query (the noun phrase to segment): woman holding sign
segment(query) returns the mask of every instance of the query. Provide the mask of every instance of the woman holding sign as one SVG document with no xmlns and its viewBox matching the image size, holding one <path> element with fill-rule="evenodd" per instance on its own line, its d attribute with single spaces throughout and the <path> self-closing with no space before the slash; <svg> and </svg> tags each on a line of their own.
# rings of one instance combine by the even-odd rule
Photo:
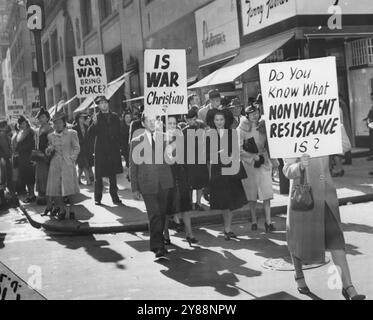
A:
<svg viewBox="0 0 373 320">
<path fill-rule="evenodd" d="M 339 204 L 335 187 L 333 183 L 329 169 L 329 157 L 315 158 L 311 159 L 307 154 L 301 158 L 292 160 L 286 160 L 283 174 L 291 180 L 291 200 L 288 210 L 287 231 L 288 245 L 293 261 L 295 269 L 295 277 L 298 287 L 298 291 L 302 294 L 309 295 L 311 292 L 307 286 L 303 272 L 303 264 L 325 263 L 325 252 L 330 251 L 332 255 L 334 263 L 340 270 L 343 286 L 343 291 L 342 293 L 346 300 L 364 300 L 366 296 L 358 295 L 352 283 L 348 263 L 346 257 L 345 240 L 343 234 L 339 209 Z M 308 198 L 314 201 L 308 201 L 309 205 L 300 206 L 301 201 L 298 200 L 302 198 L 293 196 L 307 189 L 308 191 Z"/>
</svg>

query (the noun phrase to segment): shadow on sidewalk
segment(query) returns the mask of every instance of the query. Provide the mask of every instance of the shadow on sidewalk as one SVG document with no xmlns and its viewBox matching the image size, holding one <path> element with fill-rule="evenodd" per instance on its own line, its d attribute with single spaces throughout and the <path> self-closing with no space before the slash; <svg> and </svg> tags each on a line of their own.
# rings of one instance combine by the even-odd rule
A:
<svg viewBox="0 0 373 320">
<path fill-rule="evenodd" d="M 350 223 L 351 224 L 344 224 L 346 223 L 342 224 L 342 225 L 344 232 L 355 232 L 360 233 L 373 234 L 373 227 L 366 225 Z"/>
<path fill-rule="evenodd" d="M 69 250 L 74 250 L 74 251 L 83 249 L 86 253 L 97 261 L 101 263 L 111 263 L 116 264 L 117 268 L 123 270 L 127 269 L 122 263 L 125 259 L 122 255 L 115 251 L 109 248 L 110 243 L 106 241 L 99 241 L 93 236 L 87 236 L 75 237 L 55 235 L 50 235 L 49 241 L 57 242 L 62 246 Z"/>
<path fill-rule="evenodd" d="M 262 272 L 244 267 L 246 261 L 240 259 L 229 252 L 225 251 L 221 254 L 207 249 L 189 250 L 177 248 L 177 250 L 169 255 L 171 261 L 163 260 L 157 262 L 168 269 L 160 272 L 165 276 L 171 279 L 189 287 L 212 287 L 217 292 L 227 297 L 233 297 L 238 296 L 242 291 L 254 298 L 257 298 L 250 293 L 238 287 L 239 280 L 236 275 L 247 277 L 258 277 L 262 275 Z"/>
</svg>

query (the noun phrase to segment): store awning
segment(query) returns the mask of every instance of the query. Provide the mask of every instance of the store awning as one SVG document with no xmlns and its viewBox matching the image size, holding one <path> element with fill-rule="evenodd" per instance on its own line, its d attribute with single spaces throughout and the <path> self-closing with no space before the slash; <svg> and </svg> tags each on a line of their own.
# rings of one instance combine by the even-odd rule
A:
<svg viewBox="0 0 373 320">
<path fill-rule="evenodd" d="M 127 72 L 118 78 L 109 83 L 108 86 L 106 97 L 107 99 L 111 99 L 114 94 L 122 87 L 126 80 L 126 77 L 132 72 Z M 89 97 L 84 100 L 84 102 L 73 112 L 76 113 L 85 111 L 91 107 L 94 102 L 95 98 L 93 97 Z"/>
<path fill-rule="evenodd" d="M 268 40 L 253 44 L 242 49 L 237 57 L 236 57 L 227 64 L 188 88 L 189 89 L 193 89 L 227 83 L 232 82 L 244 73 L 265 59 L 278 49 L 288 42 L 295 35 L 292 33 L 279 36 L 275 39 Z"/>
</svg>

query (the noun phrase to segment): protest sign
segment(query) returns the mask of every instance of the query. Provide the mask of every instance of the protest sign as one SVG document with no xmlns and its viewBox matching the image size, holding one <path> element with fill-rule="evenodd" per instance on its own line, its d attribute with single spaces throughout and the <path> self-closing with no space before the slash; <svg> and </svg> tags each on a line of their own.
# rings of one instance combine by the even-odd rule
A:
<svg viewBox="0 0 373 320">
<path fill-rule="evenodd" d="M 144 87 L 145 115 L 155 117 L 165 115 L 179 115 L 188 113 L 187 92 L 186 50 L 145 50 L 145 70 Z"/>
<path fill-rule="evenodd" d="M 272 158 L 296 158 L 306 154 L 312 157 L 319 157 L 343 153 L 338 87 L 335 57 L 322 58 L 269 64 L 261 64 L 259 68 L 264 107 L 264 114 L 270 151 Z"/>
<path fill-rule="evenodd" d="M 21 99 L 13 99 L 15 100 L 8 101 L 6 109 L 6 116 L 8 120 L 12 123 L 16 123 L 19 117 L 21 116 L 25 116 L 25 109 L 23 105 L 23 100 Z"/>
<path fill-rule="evenodd" d="M 107 76 L 106 72 L 105 59 L 104 55 L 90 55 L 86 56 L 79 56 L 73 57 L 77 97 L 81 98 L 102 96 L 106 96 L 107 92 Z"/>
</svg>

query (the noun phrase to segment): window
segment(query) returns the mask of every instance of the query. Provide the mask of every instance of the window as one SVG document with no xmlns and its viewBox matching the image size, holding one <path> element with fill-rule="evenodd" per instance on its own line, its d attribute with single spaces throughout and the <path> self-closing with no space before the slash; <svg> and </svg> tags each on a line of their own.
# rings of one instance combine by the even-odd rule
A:
<svg viewBox="0 0 373 320">
<path fill-rule="evenodd" d="M 373 65 L 373 39 L 361 39 L 354 41 L 351 43 L 352 51 L 352 66 L 354 67 L 358 67 L 370 65 Z"/>
<path fill-rule="evenodd" d="M 50 48 L 49 41 L 48 39 L 43 45 L 44 64 L 45 70 L 49 70 L 51 66 L 50 52 Z"/>
<path fill-rule="evenodd" d="M 92 13 L 91 0 L 81 0 L 81 16 L 83 31 L 83 35 L 85 36 L 91 32 L 93 28 L 93 22 Z M 101 3 L 102 0 L 100 0 Z"/>
<path fill-rule="evenodd" d="M 112 0 L 101 0 L 97 3 L 99 3 L 100 19 L 100 21 L 102 21 L 106 18 L 112 14 L 113 10 L 112 4 Z"/>
<path fill-rule="evenodd" d="M 60 101 L 62 97 L 62 86 L 61 84 L 57 84 L 55 87 L 55 99 L 56 103 L 60 102 Z"/>
<path fill-rule="evenodd" d="M 54 88 L 50 88 L 48 91 L 47 96 L 47 102 L 49 107 L 52 107 L 54 104 L 53 89 Z"/>
<path fill-rule="evenodd" d="M 52 63 L 53 65 L 57 63 L 59 60 L 59 54 L 58 37 L 57 30 L 56 30 L 52 33 L 51 40 L 51 49 Z"/>
<path fill-rule="evenodd" d="M 33 71 L 37 71 L 37 62 L 36 53 L 34 52 L 32 52 L 32 69 Z"/>
</svg>

